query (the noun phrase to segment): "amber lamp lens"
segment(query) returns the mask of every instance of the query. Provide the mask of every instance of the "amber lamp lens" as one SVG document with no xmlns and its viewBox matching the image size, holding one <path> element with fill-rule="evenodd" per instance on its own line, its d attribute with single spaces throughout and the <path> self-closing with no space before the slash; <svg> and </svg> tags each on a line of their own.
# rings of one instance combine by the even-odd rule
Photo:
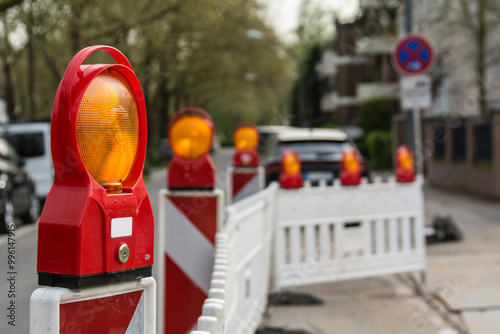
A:
<svg viewBox="0 0 500 334">
<path fill-rule="evenodd" d="M 212 129 L 205 119 L 197 116 L 184 116 L 175 122 L 170 129 L 169 138 L 171 147 L 174 153 L 185 159 L 196 159 L 207 153 L 210 149 L 212 141 L 212 137 L 213 133 Z"/>
<path fill-rule="evenodd" d="M 112 70 L 106 70 L 93 79 L 82 97 L 77 114 L 76 132 L 78 145 L 83 162 L 87 170 L 95 180 L 110 193 L 121 193 L 123 181 L 128 177 L 135 162 L 138 149 L 139 128 L 138 111 L 134 95 L 129 83 L 119 72 Z"/>
<path fill-rule="evenodd" d="M 359 162 L 354 152 L 346 152 L 344 156 L 344 164 L 345 170 L 351 172 L 355 172 L 359 170 Z"/>
<path fill-rule="evenodd" d="M 398 156 L 399 166 L 404 169 L 409 169 L 413 168 L 413 159 L 411 153 L 407 150 L 401 150 Z"/>
<path fill-rule="evenodd" d="M 292 174 L 296 174 L 300 172 L 301 166 L 299 159 L 294 154 L 290 153 L 291 154 L 285 154 L 283 157 L 283 166 L 284 172 Z"/>
<path fill-rule="evenodd" d="M 252 127 L 242 127 L 237 129 L 233 137 L 233 141 L 236 148 L 243 151 L 249 151 L 254 149 L 257 147 L 259 138 L 258 133 L 256 129 Z"/>
</svg>

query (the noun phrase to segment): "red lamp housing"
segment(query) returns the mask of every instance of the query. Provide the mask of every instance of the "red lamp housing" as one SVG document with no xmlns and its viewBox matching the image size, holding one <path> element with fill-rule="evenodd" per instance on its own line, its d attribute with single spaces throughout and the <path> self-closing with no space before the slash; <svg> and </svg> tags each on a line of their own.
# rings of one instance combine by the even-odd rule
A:
<svg viewBox="0 0 500 334">
<path fill-rule="evenodd" d="M 397 148 L 395 157 L 396 171 L 396 181 L 402 183 L 415 181 L 414 159 L 412 149 L 405 145 L 403 145 Z"/>
<path fill-rule="evenodd" d="M 258 153 L 256 149 L 248 151 L 243 151 L 236 148 L 234 155 L 233 153 L 232 165 L 235 167 L 258 167 L 259 165 L 259 158 Z"/>
<path fill-rule="evenodd" d="M 194 107 L 187 107 L 177 111 L 170 119 L 168 133 L 170 145 L 174 153 L 173 158 L 168 167 L 168 188 L 174 190 L 212 190 L 215 185 L 215 167 L 209 153 L 212 146 L 214 131 L 213 121 L 209 114 L 202 109 Z"/>
<path fill-rule="evenodd" d="M 303 177 L 301 173 L 301 163 L 299 155 L 297 151 L 293 149 L 287 149 L 283 151 L 281 159 L 281 171 L 279 179 L 280 187 L 286 189 L 290 189 L 299 188 L 303 186 Z"/>
<path fill-rule="evenodd" d="M 235 152 L 232 159 L 232 165 L 235 167 L 259 167 L 259 156 L 256 148 L 259 142 L 259 135 L 257 130 L 255 126 L 251 123 L 246 122 L 238 125 L 233 135 L 233 141 L 235 148 Z"/>
<path fill-rule="evenodd" d="M 357 150 L 350 148 L 352 149 L 347 149 L 343 151 L 341 165 L 341 171 L 340 176 L 341 184 L 345 186 L 359 185 L 361 181 L 361 174 L 359 154 L 358 154 Z"/>
<path fill-rule="evenodd" d="M 147 125 L 144 98 L 140 84 L 129 62 L 123 54 L 110 46 L 90 46 L 78 52 L 68 66 L 57 91 L 53 107 L 51 127 L 51 146 L 55 177 L 39 222 L 37 271 L 40 285 L 74 288 L 151 276 L 154 251 L 154 218 L 142 175 L 146 151 Z M 118 64 L 104 64 L 82 65 L 85 59 L 96 50 L 106 51 Z"/>
</svg>

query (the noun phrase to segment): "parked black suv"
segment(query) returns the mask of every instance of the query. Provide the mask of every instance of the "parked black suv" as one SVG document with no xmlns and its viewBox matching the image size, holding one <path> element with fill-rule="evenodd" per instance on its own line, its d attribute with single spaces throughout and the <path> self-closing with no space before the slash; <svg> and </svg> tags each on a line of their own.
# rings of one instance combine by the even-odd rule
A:
<svg viewBox="0 0 500 334">
<path fill-rule="evenodd" d="M 20 218 L 23 223 L 28 223 L 35 222 L 39 217 L 40 203 L 35 193 L 35 186 L 33 181 L 29 175 L 22 168 L 24 164 L 24 159 L 20 158 L 14 149 L 5 139 L 0 137 L 0 233 L 5 233 L 17 222 L 16 218 Z"/>
<path fill-rule="evenodd" d="M 296 128 L 278 132 L 271 136 L 267 144 L 265 153 L 261 163 L 265 166 L 266 180 L 266 186 L 274 181 L 278 181 L 281 168 L 281 155 L 285 149 L 292 149 L 296 150 L 300 157 L 301 163 L 301 170 L 304 180 L 310 181 L 312 186 L 317 186 L 322 179 L 331 185 L 335 178 L 339 178 L 341 167 L 342 154 L 344 150 L 349 148 L 357 150 L 356 146 L 350 139 L 346 133 L 338 129 L 304 128 Z M 364 158 L 360 156 L 360 169 L 362 176 L 370 179 L 369 169 Z"/>
</svg>

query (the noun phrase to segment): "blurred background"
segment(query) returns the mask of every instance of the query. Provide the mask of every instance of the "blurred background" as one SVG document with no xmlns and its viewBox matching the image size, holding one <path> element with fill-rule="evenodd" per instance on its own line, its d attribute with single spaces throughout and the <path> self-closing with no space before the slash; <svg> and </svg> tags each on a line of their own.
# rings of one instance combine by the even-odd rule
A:
<svg viewBox="0 0 500 334">
<path fill-rule="evenodd" d="M 242 121 L 251 121 L 257 124 L 321 125 L 332 121 L 331 117 L 324 117 L 319 110 L 320 84 L 318 73 L 321 56 L 326 42 L 332 38 L 335 17 L 340 14 L 345 19 L 353 19 L 358 13 L 357 1 L 353 1 L 347 6 L 338 1 L 217 0 L 149 1 L 100 1 L 9 0 L 0 2 L 0 120 L 4 122 L 13 121 L 49 121 L 55 92 L 67 65 L 74 54 L 88 45 L 103 44 L 114 46 L 123 52 L 131 62 L 144 90 L 148 114 L 149 161 L 158 160 L 158 147 L 166 136 L 168 118 L 177 110 L 189 105 L 202 107 L 212 115 L 222 144 L 230 143 L 234 126 Z M 93 56 L 88 62 L 110 61 L 104 53 Z"/>
<path fill-rule="evenodd" d="M 422 33 L 435 44 L 435 63 L 429 74 L 431 78 L 432 108 L 422 111 L 422 147 L 413 147 L 432 182 L 449 187 L 464 180 L 463 175 L 444 184 L 440 175 L 449 175 L 456 169 L 455 162 L 466 162 L 477 176 L 475 165 L 490 167 L 496 154 L 492 124 L 493 116 L 500 108 L 498 82 L 500 67 L 497 63 L 500 0 L 421 1 L 401 0 L 153 0 L 128 0 L 103 2 L 94 0 L 0 0 L 0 122 L 27 121 L 49 121 L 55 92 L 67 65 L 75 53 L 89 45 L 104 44 L 116 47 L 128 57 L 143 87 L 148 115 L 148 151 L 146 167 L 160 162 L 165 154 L 168 119 L 175 111 L 186 106 L 196 106 L 207 110 L 214 119 L 218 143 L 230 146 L 234 127 L 243 120 L 263 125 L 340 128 L 350 136 L 375 170 L 392 169 L 392 155 L 399 144 L 412 144 L 408 114 L 401 108 L 398 76 L 391 63 L 391 52 L 398 38 L 404 35 L 410 17 L 413 32 Z M 500 198 L 498 193 L 460 183 L 461 187 L 476 193 Z M 90 57 L 89 62 L 110 62 L 107 55 L 99 53 Z M 443 173 L 433 177 L 431 165 L 443 167 Z M 412 8 L 411 16 L 405 8 Z"/>
</svg>

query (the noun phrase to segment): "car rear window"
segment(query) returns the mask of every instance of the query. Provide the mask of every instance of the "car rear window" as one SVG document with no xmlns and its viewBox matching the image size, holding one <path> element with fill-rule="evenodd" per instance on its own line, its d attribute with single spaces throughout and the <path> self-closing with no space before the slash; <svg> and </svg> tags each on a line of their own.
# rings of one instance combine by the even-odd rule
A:
<svg viewBox="0 0 500 334">
<path fill-rule="evenodd" d="M 24 158 L 29 158 L 33 157 L 42 156 L 45 154 L 44 139 L 44 134 L 41 132 L 37 133 L 28 133 L 4 134 L 3 136 L 15 149 L 20 156 Z"/>
<path fill-rule="evenodd" d="M 285 149 L 295 149 L 299 154 L 302 160 L 325 160 L 340 159 L 342 154 L 343 150 L 347 148 L 352 147 L 349 142 L 343 141 L 291 141 L 289 142 L 281 142 L 279 145 L 279 151 L 278 153 L 280 157 L 282 153 Z"/>
</svg>

